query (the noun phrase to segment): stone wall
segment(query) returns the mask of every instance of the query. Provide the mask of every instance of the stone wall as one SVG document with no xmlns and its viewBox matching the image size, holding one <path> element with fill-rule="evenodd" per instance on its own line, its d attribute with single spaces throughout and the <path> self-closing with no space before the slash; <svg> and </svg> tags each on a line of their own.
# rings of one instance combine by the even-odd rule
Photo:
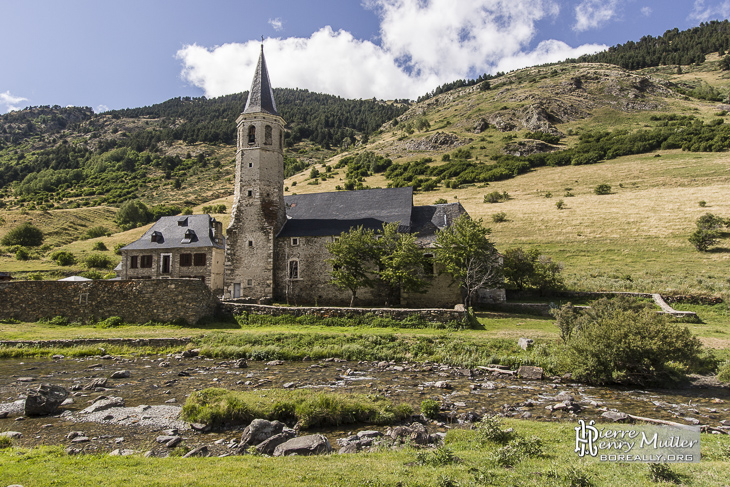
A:
<svg viewBox="0 0 730 487">
<path fill-rule="evenodd" d="M 345 318 L 356 316 L 372 315 L 378 317 L 402 320 L 414 316 L 419 316 L 427 321 L 445 323 L 453 321 L 466 321 L 467 314 L 461 305 L 453 309 L 426 308 L 420 309 L 390 308 L 305 307 L 274 306 L 240 303 L 230 301 L 222 302 L 222 311 L 233 315 L 245 313 L 260 314 L 274 316 L 291 315 L 296 317 L 301 316 L 316 316 L 324 318 L 332 317 Z"/>
<path fill-rule="evenodd" d="M 0 319 L 17 319 L 23 321 L 31 321 L 58 316 L 63 316 L 72 321 L 87 321 L 104 319 L 113 316 L 118 316 L 128 322 L 139 323 L 150 321 L 169 322 L 182 319 L 192 324 L 204 317 L 216 314 L 219 302 L 205 283 L 197 279 L 155 279 L 149 280 L 94 281 L 76 282 L 48 281 L 22 281 L 0 282 Z"/>
</svg>

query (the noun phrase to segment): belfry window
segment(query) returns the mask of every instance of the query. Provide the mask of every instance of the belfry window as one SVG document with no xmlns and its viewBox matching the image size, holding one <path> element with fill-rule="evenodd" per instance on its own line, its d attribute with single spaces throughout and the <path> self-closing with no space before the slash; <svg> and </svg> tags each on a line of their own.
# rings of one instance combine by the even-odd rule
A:
<svg viewBox="0 0 730 487">
<path fill-rule="evenodd" d="M 266 126 L 265 127 L 265 139 L 264 144 L 267 145 L 272 145 L 273 143 L 273 135 L 272 127 L 268 125 Z"/>
<path fill-rule="evenodd" d="M 248 144 L 250 145 L 254 145 L 256 140 L 256 129 L 254 125 L 250 125 L 248 131 Z"/>
</svg>

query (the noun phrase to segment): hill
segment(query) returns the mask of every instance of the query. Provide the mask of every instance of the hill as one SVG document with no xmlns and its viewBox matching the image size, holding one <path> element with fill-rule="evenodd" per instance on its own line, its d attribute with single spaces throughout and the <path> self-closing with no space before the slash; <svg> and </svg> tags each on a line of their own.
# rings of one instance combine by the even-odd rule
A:
<svg viewBox="0 0 730 487">
<path fill-rule="evenodd" d="M 682 67 L 659 65 L 629 70 L 613 64 L 572 61 L 448 84 L 433 91 L 414 104 L 346 100 L 299 90 L 276 90 L 277 103 L 291 130 L 286 146 L 286 194 L 411 185 L 416 189 L 416 204 L 459 200 L 471 215 L 485 220 L 500 251 L 517 246 L 537 248 L 563 263 L 568 285 L 574 289 L 654 291 L 675 294 L 692 293 L 727 294 L 729 284 L 720 269 L 728 263 L 723 243 L 711 253 L 697 253 L 687 240 L 697 217 L 707 212 L 730 217 L 729 166 L 730 126 L 725 123 L 730 106 L 723 103 L 730 93 L 723 55 L 706 51 L 702 60 Z M 196 213 L 211 205 L 231 207 L 234 147 L 229 144 L 233 121 L 243 107 L 245 93 L 216 99 L 175 99 L 150 107 L 95 114 L 85 109 L 38 107 L 1 116 L 0 184 L 0 235 L 29 218 L 47 231 L 63 227 L 33 261 L 15 261 L 12 249 L 4 249 L 0 269 L 78 272 L 82 267 L 61 268 L 49 261 L 50 252 L 59 246 L 83 258 L 96 242 L 104 242 L 107 249 L 136 239 L 142 228 L 84 241 L 79 239 L 91 226 L 102 226 L 117 233 L 112 209 L 99 211 L 87 221 L 87 212 L 137 198 L 149 205 L 190 206 Z M 612 187 L 608 195 L 596 195 L 593 189 L 601 183 Z M 52 220 L 70 221 L 78 221 L 77 226 L 52 224 Z M 215 215 L 227 224 L 226 212 Z M 708 41 L 703 50 L 716 47 Z"/>
</svg>

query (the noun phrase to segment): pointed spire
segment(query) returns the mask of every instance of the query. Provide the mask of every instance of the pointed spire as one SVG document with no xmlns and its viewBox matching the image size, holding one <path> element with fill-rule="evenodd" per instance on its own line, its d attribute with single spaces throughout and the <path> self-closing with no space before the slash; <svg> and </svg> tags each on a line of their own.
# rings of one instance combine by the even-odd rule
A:
<svg viewBox="0 0 730 487">
<path fill-rule="evenodd" d="M 243 113 L 258 113 L 263 112 L 278 116 L 272 89 L 264 56 L 262 43 L 261 48 L 261 52 L 245 108 Z"/>
</svg>

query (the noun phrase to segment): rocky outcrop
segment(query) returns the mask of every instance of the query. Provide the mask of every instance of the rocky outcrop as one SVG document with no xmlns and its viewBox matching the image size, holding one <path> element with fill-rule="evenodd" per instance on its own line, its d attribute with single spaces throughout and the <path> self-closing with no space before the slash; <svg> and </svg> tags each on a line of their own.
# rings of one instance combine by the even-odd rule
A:
<svg viewBox="0 0 730 487">
<path fill-rule="evenodd" d="M 436 132 L 435 134 L 427 138 L 412 140 L 406 144 L 406 149 L 410 151 L 430 151 L 448 149 L 458 147 L 469 143 L 472 139 L 461 139 L 454 134 L 441 132 Z"/>
</svg>

